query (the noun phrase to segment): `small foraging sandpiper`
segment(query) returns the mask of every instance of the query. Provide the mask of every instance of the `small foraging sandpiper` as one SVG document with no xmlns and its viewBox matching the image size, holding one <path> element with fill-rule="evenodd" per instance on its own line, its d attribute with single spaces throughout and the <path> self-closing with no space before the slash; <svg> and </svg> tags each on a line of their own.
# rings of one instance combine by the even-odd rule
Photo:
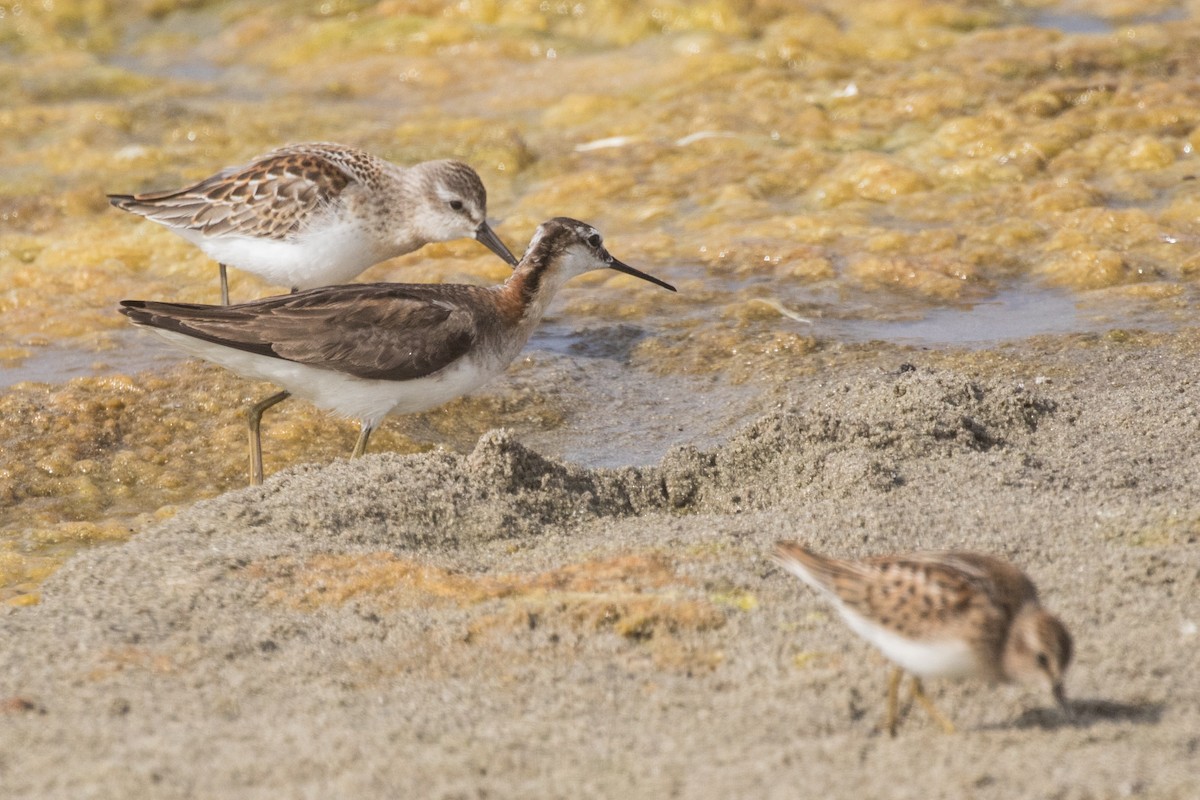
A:
<svg viewBox="0 0 1200 800">
<path fill-rule="evenodd" d="M 426 243 L 475 238 L 513 266 L 517 261 L 486 221 L 486 191 L 477 173 L 464 163 L 445 160 L 424 162 L 405 168 L 354 148 L 330 143 L 307 143 L 281 147 L 242 166 L 229 168 L 182 189 L 127 195 L 107 195 L 113 205 L 164 225 L 194 244 L 219 263 L 222 304 L 229 305 L 227 264 L 252 273 L 272 283 L 299 290 L 347 282 L 377 262 L 417 250 Z"/>
<path fill-rule="evenodd" d="M 490 287 L 449 284 L 354 284 L 325 287 L 228 306 L 198 305 L 135 300 L 122 301 L 120 310 L 136 324 L 149 327 L 179 348 L 250 378 L 274 382 L 285 389 L 250 408 L 249 422 L 252 486 L 263 481 L 259 425 L 263 411 L 293 394 L 361 423 L 353 458 L 364 454 L 370 434 L 389 413 L 413 413 L 429 409 L 466 394 L 505 369 L 526 344 L 555 294 L 568 279 L 591 270 L 610 268 L 676 291 L 672 285 L 618 261 L 604 248 L 601 235 L 589 225 L 569 218 L 555 218 L 540 225 L 512 275 L 501 285 Z"/>
<path fill-rule="evenodd" d="M 883 556 L 854 561 L 826 558 L 795 542 L 777 542 L 774 558 L 782 566 L 831 602 L 851 629 L 879 649 L 895 665 L 889 682 L 884 726 L 893 737 L 896 732 L 899 688 L 904 671 L 912 675 L 912 695 L 948 733 L 955 726 L 940 713 L 923 690 L 922 678 L 949 677 L 976 677 L 995 682 L 1014 681 L 1045 686 L 1064 710 L 1070 712 L 1062 683 L 1074 651 L 1071 638 L 1061 621 L 1041 607 L 1034 584 L 1023 572 L 1007 561 L 990 555 L 955 551 Z"/>
</svg>

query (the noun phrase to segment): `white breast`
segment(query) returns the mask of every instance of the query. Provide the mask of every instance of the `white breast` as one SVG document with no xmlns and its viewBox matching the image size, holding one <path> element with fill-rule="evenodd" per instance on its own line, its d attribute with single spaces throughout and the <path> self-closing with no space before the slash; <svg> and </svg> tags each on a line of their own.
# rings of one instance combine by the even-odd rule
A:
<svg viewBox="0 0 1200 800">
<path fill-rule="evenodd" d="M 305 289 L 348 282 L 370 266 L 391 256 L 379 248 L 376 241 L 363 226 L 339 218 L 331 218 L 322 227 L 320 223 L 295 239 L 283 240 L 231 235 L 207 236 L 198 232 L 182 229 L 175 231 L 195 244 L 216 261 L 254 274 L 275 285 L 291 288 Z"/>
<path fill-rule="evenodd" d="M 911 674 L 926 678 L 949 677 L 963 677 L 978 673 L 979 665 L 975 655 L 966 641 L 952 638 L 917 640 L 910 639 L 867 619 L 838 603 L 838 610 L 849 626 L 857 633 L 876 647 L 889 659 Z"/>
</svg>

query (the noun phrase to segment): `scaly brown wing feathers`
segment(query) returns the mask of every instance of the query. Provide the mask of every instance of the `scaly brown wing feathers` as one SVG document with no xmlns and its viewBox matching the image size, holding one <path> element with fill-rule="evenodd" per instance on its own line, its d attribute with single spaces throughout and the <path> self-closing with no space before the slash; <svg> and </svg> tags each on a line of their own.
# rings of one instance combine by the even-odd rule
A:
<svg viewBox="0 0 1200 800">
<path fill-rule="evenodd" d="M 804 581 L 857 614 L 911 638 L 925 638 L 932 634 L 949 633 L 966 625 L 976 625 L 981 616 L 999 614 L 1010 620 L 1025 601 L 1036 598 L 1032 583 L 1016 568 L 1001 559 L 974 553 L 924 553 L 870 558 L 859 561 L 845 561 L 823 557 L 794 542 L 779 542 L 776 549 L 776 559 Z M 991 626 L 1001 632 L 1006 626 Z"/>
<path fill-rule="evenodd" d="M 225 170 L 183 189 L 130 195 L 108 195 L 113 205 L 172 227 L 194 230 L 209 235 L 227 234 L 282 239 L 300 229 L 308 218 L 324 205 L 334 201 L 357 178 L 339 164 L 340 159 L 326 156 L 319 150 L 295 150 L 283 148 L 248 165 Z"/>
</svg>

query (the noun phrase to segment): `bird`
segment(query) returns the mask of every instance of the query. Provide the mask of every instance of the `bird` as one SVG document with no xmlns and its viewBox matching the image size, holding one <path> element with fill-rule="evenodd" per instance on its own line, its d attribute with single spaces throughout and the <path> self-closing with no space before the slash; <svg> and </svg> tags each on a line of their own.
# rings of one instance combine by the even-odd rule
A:
<svg viewBox="0 0 1200 800">
<path fill-rule="evenodd" d="M 540 225 L 512 274 L 500 285 L 365 283 L 323 287 L 226 306 L 123 300 L 119 310 L 135 324 L 150 328 L 187 353 L 211 361 L 245 377 L 273 382 L 284 389 L 249 408 L 250 485 L 262 484 L 263 472 L 259 430 L 263 411 L 295 394 L 322 408 L 359 421 L 361 430 L 351 457 L 363 455 L 371 433 L 389 413 L 416 413 L 442 404 L 471 391 L 504 370 L 524 347 L 558 290 L 570 278 L 592 270 L 612 269 L 675 291 L 674 286 L 617 260 L 605 248 L 601 234 L 591 225 L 560 216 Z"/>
<path fill-rule="evenodd" d="M 833 604 L 850 628 L 881 651 L 894 665 L 888 684 L 885 729 L 894 737 L 898 728 L 897 708 L 900 685 L 905 671 L 912 676 L 912 695 L 947 733 L 954 732 L 954 724 L 937 709 L 925 693 L 921 679 L 939 677 L 977 677 L 993 682 L 1015 681 L 1045 686 L 1063 710 L 1070 713 L 1063 682 L 1073 654 L 1073 640 L 1062 622 L 1040 605 L 1035 585 L 1020 569 L 998 556 L 962 551 L 927 552 L 846 560 L 823 557 L 797 542 L 779 541 L 773 554 L 775 561 Z"/>
<path fill-rule="evenodd" d="M 162 224 L 199 247 L 219 263 L 222 304 L 229 305 L 227 264 L 252 273 L 271 283 L 290 287 L 293 291 L 345 283 L 375 263 L 416 250 L 428 243 L 473 237 L 514 267 L 517 260 L 486 221 L 486 191 L 477 173 L 467 164 L 450 160 L 427 161 L 405 168 L 358 149 L 333 143 L 306 143 L 284 146 L 240 166 L 228 168 L 185 188 L 137 194 L 108 194 L 111 205 Z"/>
</svg>

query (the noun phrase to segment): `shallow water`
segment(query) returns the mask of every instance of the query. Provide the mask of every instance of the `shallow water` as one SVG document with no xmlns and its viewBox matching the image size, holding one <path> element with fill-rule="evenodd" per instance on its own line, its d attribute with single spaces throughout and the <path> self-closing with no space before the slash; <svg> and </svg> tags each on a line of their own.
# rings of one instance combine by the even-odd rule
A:
<svg viewBox="0 0 1200 800">
<path fill-rule="evenodd" d="M 480 432 L 503 424 L 559 455 L 592 464 L 647 463 L 673 444 L 711 442 L 792 381 L 877 340 L 924 348 L 986 348 L 1038 336 L 1142 328 L 1166 332 L 1195 318 L 1200 257 L 1199 108 L 1194 104 L 1196 4 L 1099 0 L 997 4 L 887 0 L 850 6 L 717 0 L 700 4 L 420 2 L 224 2 L 104 4 L 59 0 L 52 4 L 0 4 L 0 313 L 0 442 L 0 588 L 19 599 L 73 547 L 122 538 L 142 523 L 244 483 L 242 408 L 269 388 L 181 362 L 114 312 L 122 297 L 214 302 L 217 270 L 201 253 L 164 229 L 109 208 L 103 193 L 178 186 L 288 141 L 331 140 L 355 144 L 401 162 L 457 156 L 480 169 L 499 234 L 518 252 L 541 220 L 564 213 L 597 224 L 616 256 L 680 286 L 672 297 L 625 277 L 580 278 L 564 291 L 526 357 L 478 397 L 386 426 L 373 446 L 409 452 L 434 446 L 469 447 Z M 354 428 L 296 403 L 268 421 L 269 469 L 343 456 Z M 363 280 L 496 282 L 508 271 L 473 242 L 433 246 L 365 273 Z M 234 299 L 280 291 L 233 271 Z"/>
<path fill-rule="evenodd" d="M 179 354 L 161 345 L 152 338 L 134 330 L 114 332 L 111 338 L 114 346 L 99 351 L 85 347 L 49 344 L 43 347 L 31 348 L 29 356 L 15 359 L 10 365 L 0 369 L 0 389 L 26 382 L 60 384 L 73 379 L 128 374 L 144 370 L 162 370 L 180 361 Z"/>
<path fill-rule="evenodd" d="M 931 309 L 912 319 L 880 320 L 858 319 L 843 321 L 832 320 L 817 329 L 820 334 L 847 341 L 882 341 L 924 347 L 957 347 L 976 348 L 1023 340 L 1034 336 L 1097 333 L 1126 328 L 1154 331 L 1171 330 L 1181 324 L 1191 324 L 1187 313 L 1177 314 L 1152 304 L 1124 298 L 1117 300 L 1092 300 L 1083 304 L 1072 292 L 1033 285 L 1018 285 L 1002 289 L 979 302 Z"/>
<path fill-rule="evenodd" d="M 1035 12 L 1029 17 L 1029 24 L 1041 28 L 1058 31 L 1065 34 L 1092 35 L 1110 34 L 1121 27 L 1140 25 L 1168 23 L 1188 19 L 1188 12 L 1182 3 L 1173 7 L 1169 4 L 1162 10 L 1155 13 L 1107 16 L 1071 9 L 1075 5 L 1067 3 L 1065 9 L 1054 6 Z"/>
</svg>

